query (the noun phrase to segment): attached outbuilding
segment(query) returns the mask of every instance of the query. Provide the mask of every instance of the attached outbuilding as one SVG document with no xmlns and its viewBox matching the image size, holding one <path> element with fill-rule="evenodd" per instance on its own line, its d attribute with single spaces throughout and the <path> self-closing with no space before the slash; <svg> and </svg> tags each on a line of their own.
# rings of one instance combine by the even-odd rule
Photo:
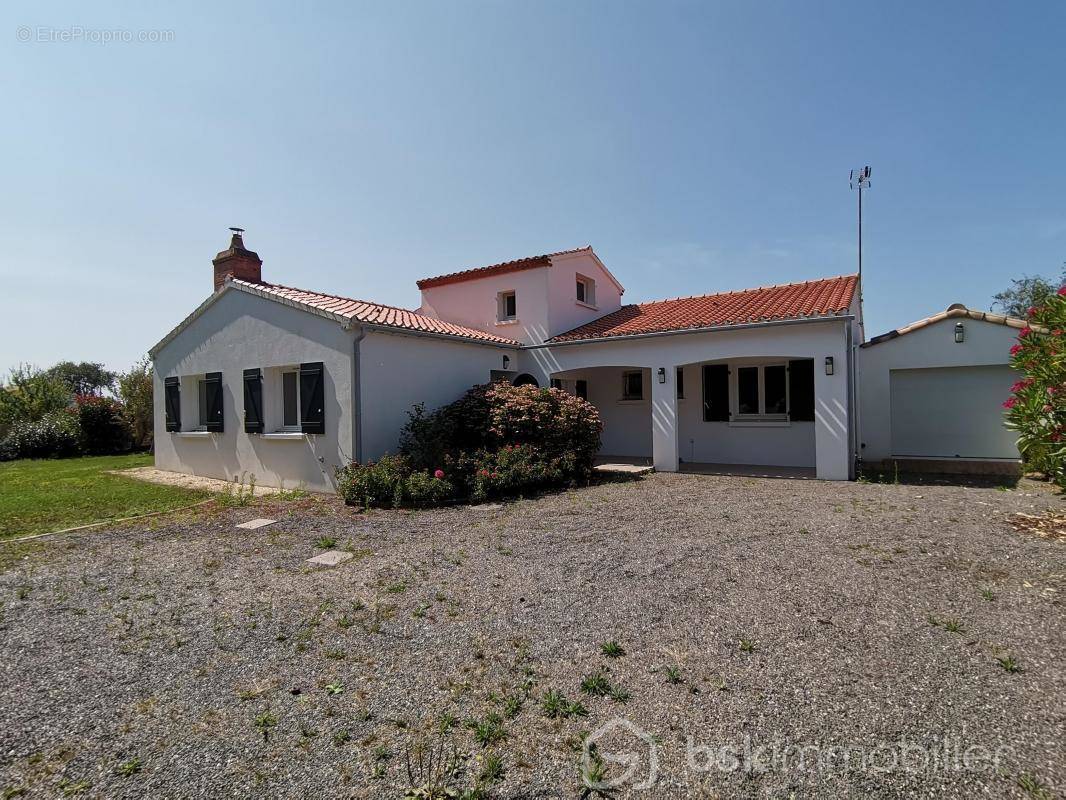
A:
<svg viewBox="0 0 1066 800">
<path fill-rule="evenodd" d="M 1002 405 L 1020 375 L 1010 366 L 1010 350 L 1026 320 L 977 311 L 956 304 L 938 314 L 874 338 L 860 346 L 858 354 L 860 455 L 863 465 L 914 471 L 1000 473 L 1018 473 L 1021 463 L 1014 432 L 1006 428 Z"/>
</svg>

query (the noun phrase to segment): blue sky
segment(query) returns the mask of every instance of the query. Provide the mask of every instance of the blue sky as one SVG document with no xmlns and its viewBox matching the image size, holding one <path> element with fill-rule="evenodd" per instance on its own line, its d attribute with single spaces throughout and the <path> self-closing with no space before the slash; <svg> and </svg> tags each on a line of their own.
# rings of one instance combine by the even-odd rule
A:
<svg viewBox="0 0 1066 800">
<path fill-rule="evenodd" d="M 1066 3 L 730 3 L 528 2 L 99 4 L 7 3 L 0 12 L 0 75 L 4 75 L 0 209 L 0 370 L 20 361 L 97 360 L 124 369 L 210 293 L 210 260 L 227 242 L 227 225 L 241 225 L 264 261 L 264 279 L 414 308 L 419 277 L 590 243 L 625 286 L 630 302 L 841 274 L 855 269 L 855 197 L 846 183 L 850 167 L 872 164 L 873 187 L 866 197 L 864 265 L 867 331 L 870 336 L 961 302 L 986 309 L 993 294 L 1022 273 L 1056 274 L 1066 254 L 1066 96 L 1061 46 Z M 169 42 L 85 41 L 109 31 L 171 31 Z M 79 29 L 82 41 L 39 41 Z"/>
</svg>

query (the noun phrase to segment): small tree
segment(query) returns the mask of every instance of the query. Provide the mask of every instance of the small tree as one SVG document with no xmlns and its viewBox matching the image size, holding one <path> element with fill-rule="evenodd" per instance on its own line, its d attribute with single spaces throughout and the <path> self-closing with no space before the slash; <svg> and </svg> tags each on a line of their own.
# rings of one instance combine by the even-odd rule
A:
<svg viewBox="0 0 1066 800">
<path fill-rule="evenodd" d="M 1066 325 L 1066 285 L 1050 295 L 1043 304 L 1030 308 L 1027 314 L 1031 324 L 1019 331 L 1018 342 L 1011 349 L 1012 365 L 1026 376 L 1012 387 L 1013 395 L 1004 403 L 1008 426 L 1019 433 L 1018 446 L 1028 465 L 1046 474 L 1059 485 L 1066 489 L 1066 346 L 1063 335 Z"/>
<path fill-rule="evenodd" d="M 49 376 L 62 381 L 73 395 L 99 395 L 106 389 L 110 389 L 114 386 L 116 377 L 115 373 L 105 369 L 103 364 L 92 362 L 83 362 L 61 361 L 46 371 Z"/>
<path fill-rule="evenodd" d="M 133 443 L 136 448 L 150 448 L 153 441 L 153 418 L 154 414 L 152 366 L 146 355 L 127 372 L 119 374 L 117 379 L 118 395 L 124 405 L 124 413 L 132 429 Z"/>
<path fill-rule="evenodd" d="M 1043 306 L 1049 298 L 1054 297 L 1059 286 L 1066 285 L 1066 265 L 1064 265 L 1060 279 L 1057 283 L 1039 276 L 1026 276 L 1013 280 L 1011 288 L 994 295 L 994 301 L 991 306 L 992 311 L 998 310 L 1007 315 L 1024 319 L 1027 315 L 1030 308 Z"/>
</svg>

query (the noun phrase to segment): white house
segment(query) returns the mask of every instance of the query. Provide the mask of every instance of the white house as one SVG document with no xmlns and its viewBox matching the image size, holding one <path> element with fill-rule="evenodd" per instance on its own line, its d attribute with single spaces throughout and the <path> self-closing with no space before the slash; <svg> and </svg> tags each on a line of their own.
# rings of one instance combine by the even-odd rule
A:
<svg viewBox="0 0 1066 800">
<path fill-rule="evenodd" d="M 260 484 L 332 490 L 334 469 L 352 459 L 365 461 L 395 450 L 408 411 L 419 402 L 432 409 L 456 399 L 472 385 L 498 379 L 556 387 L 589 399 L 599 410 L 604 423 L 602 455 L 607 458 L 648 459 L 660 470 L 746 465 L 785 467 L 826 480 L 852 478 L 863 445 L 880 459 L 891 459 L 920 414 L 921 403 L 939 403 L 942 388 L 936 380 L 910 383 L 900 370 L 1006 364 L 1006 350 L 996 335 L 973 334 L 967 349 L 981 354 L 928 361 L 931 348 L 862 347 L 857 277 L 850 275 L 740 291 L 623 305 L 624 289 L 589 246 L 420 280 L 421 306 L 415 311 L 264 282 L 259 255 L 246 249 L 237 229 L 228 248 L 214 258 L 214 293 L 151 350 L 156 382 L 156 466 L 161 469 L 227 479 L 253 474 Z M 887 409 L 858 390 L 868 352 L 874 369 L 904 395 L 910 390 L 925 398 L 917 406 L 902 399 Z M 1000 393 L 999 382 L 982 383 L 982 391 Z M 896 435 L 886 426 L 898 416 Z M 996 426 L 986 414 L 981 424 Z"/>
</svg>

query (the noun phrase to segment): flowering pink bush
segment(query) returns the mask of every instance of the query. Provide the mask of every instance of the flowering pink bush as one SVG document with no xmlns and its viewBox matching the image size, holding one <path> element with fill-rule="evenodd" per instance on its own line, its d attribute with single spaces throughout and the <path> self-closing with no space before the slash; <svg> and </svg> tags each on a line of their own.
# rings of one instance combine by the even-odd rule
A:
<svg viewBox="0 0 1066 800">
<path fill-rule="evenodd" d="M 1063 343 L 1062 331 L 1066 325 L 1066 285 L 1043 305 L 1029 310 L 1029 325 L 1019 332 L 1019 342 L 1011 347 L 1012 366 L 1026 375 L 1012 387 L 1012 396 L 1004 402 L 1008 427 L 1017 431 L 1019 448 L 1028 466 L 1044 473 L 1061 486 L 1066 488 L 1066 348 Z"/>
</svg>

